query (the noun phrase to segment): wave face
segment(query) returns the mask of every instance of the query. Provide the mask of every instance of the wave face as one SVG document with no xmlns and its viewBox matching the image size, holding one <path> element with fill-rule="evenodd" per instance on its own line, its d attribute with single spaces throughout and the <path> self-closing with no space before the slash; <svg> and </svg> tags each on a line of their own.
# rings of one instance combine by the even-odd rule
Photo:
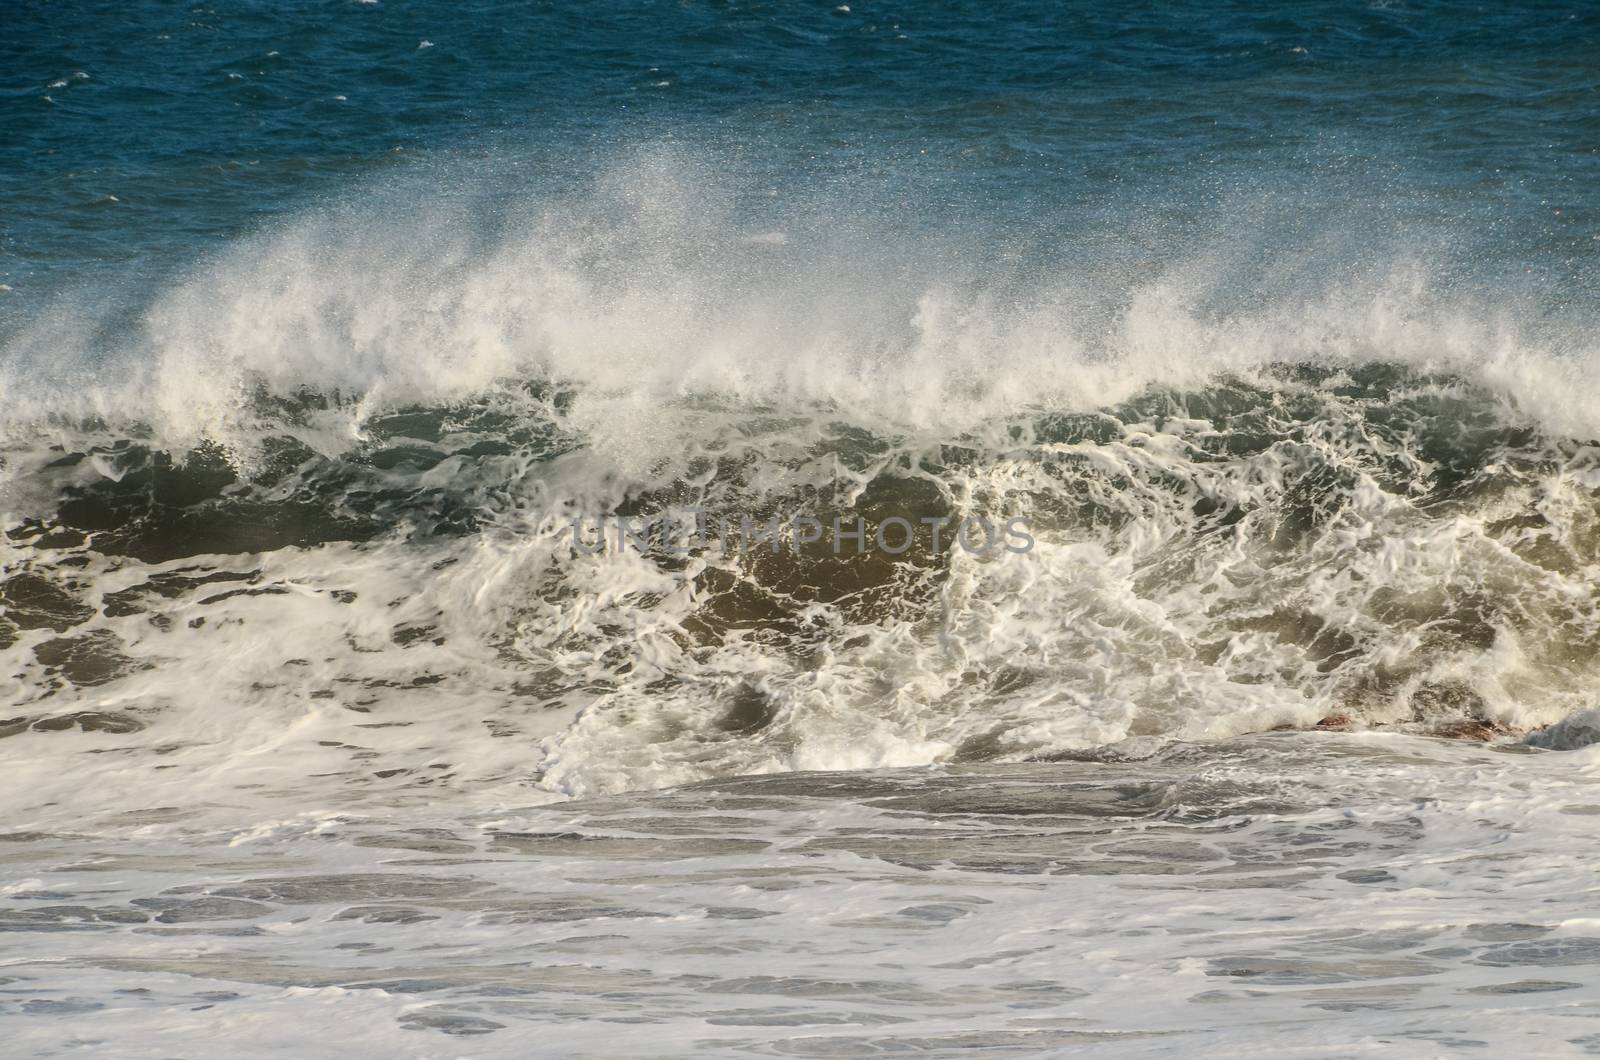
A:
<svg viewBox="0 0 1600 1060">
<path fill-rule="evenodd" d="M 1397 726 L 1464 736 L 1542 727 L 1589 706 L 1596 673 L 1598 458 L 1580 320 L 1489 312 L 1465 282 L 1442 288 L 1410 258 L 1362 251 L 1315 286 L 1283 255 L 1227 253 L 1204 232 L 1151 261 L 1092 231 L 1064 251 L 1020 257 L 956 235 L 909 237 L 864 217 L 797 208 L 756 229 L 705 164 L 668 150 L 633 158 L 588 193 L 495 213 L 325 211 L 239 246 L 153 294 L 120 328 L 78 303 L 39 316 L 14 336 L 7 368 L 3 670 L 13 709 L 3 731 L 163 757 L 157 788 L 294 793 L 310 782 L 389 801 L 446 787 L 489 801 L 530 785 L 573 796 L 747 773 L 946 762 L 1019 761 L 1289 727 Z M 576 548 L 572 524 L 696 509 L 716 518 L 861 520 L 870 535 L 892 519 L 1024 518 L 1035 544 L 1028 552 L 988 554 L 920 539 L 911 550 Z M 38 782 L 64 804 L 95 797 L 81 775 L 55 776 L 41 757 Z"/>
</svg>

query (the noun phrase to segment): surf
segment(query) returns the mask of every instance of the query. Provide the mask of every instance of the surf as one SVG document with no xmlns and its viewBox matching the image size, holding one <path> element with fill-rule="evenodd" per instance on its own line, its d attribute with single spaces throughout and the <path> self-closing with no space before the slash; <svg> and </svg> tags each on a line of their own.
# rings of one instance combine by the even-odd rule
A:
<svg viewBox="0 0 1600 1060">
<path fill-rule="evenodd" d="M 658 148 L 617 163 L 584 192 L 397 209 L 395 194 L 333 204 L 249 239 L 150 289 L 131 318 L 67 299 L 10 334 L 4 368 L 5 670 L 14 731 L 93 741 L 119 730 L 137 761 L 229 792 L 225 764 L 249 760 L 285 787 L 308 768 L 377 799 L 407 799 L 445 782 L 478 798 L 510 786 L 560 798 L 748 773 L 1040 758 L 1292 727 L 1383 727 L 1511 740 L 1589 707 L 1596 643 L 1596 434 L 1582 319 L 1487 298 L 1455 265 L 1340 236 L 1315 270 L 1219 220 L 1139 261 L 1093 226 L 1028 254 L 995 235 L 885 228 L 881 212 L 831 199 L 763 208 L 702 159 Z M 1035 546 L 993 556 L 920 540 L 904 554 L 706 547 L 579 550 L 571 526 L 689 508 L 733 520 L 840 520 L 874 537 L 902 523 L 1024 517 Z M 372 746 L 374 725 L 405 733 Z"/>
</svg>

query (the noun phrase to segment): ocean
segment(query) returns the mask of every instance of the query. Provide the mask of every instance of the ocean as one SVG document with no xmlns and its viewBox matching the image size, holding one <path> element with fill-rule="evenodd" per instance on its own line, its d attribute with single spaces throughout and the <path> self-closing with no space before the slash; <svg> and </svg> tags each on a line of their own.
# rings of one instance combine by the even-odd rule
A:
<svg viewBox="0 0 1600 1060">
<path fill-rule="evenodd" d="M 12 1055 L 550 1057 L 1326 1057 L 1600 1053 L 1600 920 L 1592 903 L 1600 789 L 1600 7 L 1573 2 L 1064 3 L 357 0 L 105 5 L 21 0 L 0 21 L 0 1024 Z"/>
</svg>

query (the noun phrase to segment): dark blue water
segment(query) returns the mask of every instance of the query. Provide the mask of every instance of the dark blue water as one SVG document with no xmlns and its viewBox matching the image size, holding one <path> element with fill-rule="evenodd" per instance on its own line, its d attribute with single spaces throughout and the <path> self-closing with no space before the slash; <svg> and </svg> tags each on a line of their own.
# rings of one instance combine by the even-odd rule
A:
<svg viewBox="0 0 1600 1060">
<path fill-rule="evenodd" d="M 1069 237 L 1088 209 L 1122 216 L 1129 228 L 1170 230 L 1215 205 L 1249 203 L 1286 239 L 1307 239 L 1317 225 L 1291 219 L 1334 202 L 1432 246 L 1468 241 L 1472 259 L 1496 258 L 1508 275 L 1534 271 L 1552 302 L 1591 292 L 1600 231 L 1600 8 L 1588 3 L 1206 3 L 1154 4 L 889 3 L 468 3 L 386 1 L 181 4 L 20 3 L 8 10 L 0 56 L 0 280 L 9 286 L 0 309 L 13 327 L 63 289 L 125 294 L 243 234 L 329 198 L 373 194 L 398 172 L 415 199 L 448 199 L 467 186 L 535 197 L 579 185 L 618 152 L 643 142 L 693 143 L 701 156 L 754 173 L 744 190 L 767 183 L 870 206 L 911 228 L 945 224 L 1048 246 Z"/>
</svg>

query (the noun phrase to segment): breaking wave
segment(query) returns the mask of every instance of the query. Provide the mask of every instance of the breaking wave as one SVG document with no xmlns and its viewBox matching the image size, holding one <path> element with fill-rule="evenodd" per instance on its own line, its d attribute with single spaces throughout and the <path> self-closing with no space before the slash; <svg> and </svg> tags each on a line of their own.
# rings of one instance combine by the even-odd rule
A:
<svg viewBox="0 0 1600 1060">
<path fill-rule="evenodd" d="M 1537 729 L 1589 708 L 1600 669 L 1600 431 L 1581 321 L 1507 309 L 1383 246 L 1319 271 L 1207 237 L 1151 257 L 1148 242 L 1089 232 L 1047 254 L 894 228 L 867 211 L 755 211 L 711 175 L 656 157 L 617 170 L 585 197 L 385 214 L 346 205 L 251 239 L 128 307 L 90 311 L 69 298 L 10 331 L 5 365 L 2 683 L 15 706 L 0 735 L 50 734 L 152 765 L 149 783 L 223 802 L 244 785 L 271 793 L 323 782 L 388 801 L 533 784 L 567 796 L 779 770 L 1046 758 L 1116 745 L 1125 753 L 1268 728 L 1390 726 L 1481 737 Z M 1026 517 L 1036 545 L 1024 555 L 919 545 L 904 554 L 650 549 L 591 555 L 573 547 L 569 521 L 676 508 L 776 517 L 952 519 L 996 513 Z M 93 780 L 36 761 L 37 783 L 68 806 Z"/>
</svg>

